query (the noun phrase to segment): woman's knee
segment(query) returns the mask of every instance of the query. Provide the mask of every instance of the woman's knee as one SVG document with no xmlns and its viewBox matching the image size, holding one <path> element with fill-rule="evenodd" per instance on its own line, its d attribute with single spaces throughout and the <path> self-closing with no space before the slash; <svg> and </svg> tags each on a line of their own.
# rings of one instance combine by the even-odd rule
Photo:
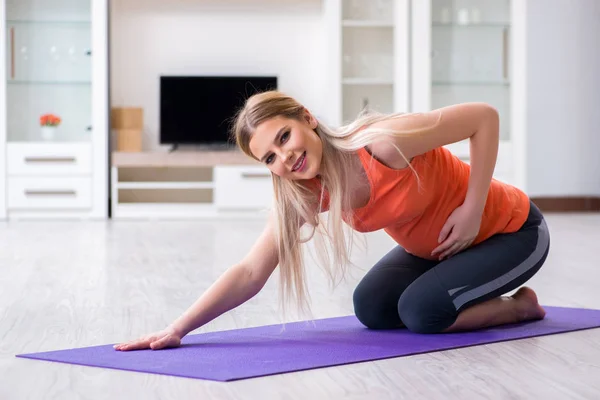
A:
<svg viewBox="0 0 600 400">
<path fill-rule="evenodd" d="M 410 285 L 430 267 L 429 262 L 410 255 L 398 245 L 387 254 L 365 275 L 356 288 L 353 295 L 354 310 L 359 321 L 367 327 L 373 329 L 391 329 L 404 327 L 397 311 L 398 300 L 406 288 Z"/>
<path fill-rule="evenodd" d="M 458 314 L 450 296 L 446 291 L 436 285 L 418 285 L 422 282 L 416 282 L 406 290 L 399 299 L 397 306 L 397 311 L 402 322 L 411 331 L 417 333 L 440 333 L 453 324 L 457 318 Z"/>
<path fill-rule="evenodd" d="M 401 322 L 397 314 L 397 297 L 391 297 L 375 287 L 361 283 L 356 288 L 353 294 L 353 299 L 354 311 L 357 318 L 365 327 L 372 329 L 391 329 L 401 327 Z"/>
</svg>

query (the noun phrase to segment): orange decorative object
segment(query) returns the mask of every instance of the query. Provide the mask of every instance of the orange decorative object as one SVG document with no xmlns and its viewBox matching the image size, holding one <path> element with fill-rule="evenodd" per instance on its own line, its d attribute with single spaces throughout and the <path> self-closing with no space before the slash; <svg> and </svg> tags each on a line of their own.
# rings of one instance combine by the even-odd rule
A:
<svg viewBox="0 0 600 400">
<path fill-rule="evenodd" d="M 45 114 L 40 117 L 40 125 L 43 126 L 57 126 L 61 123 L 61 119 L 59 116 L 52 114 Z"/>
</svg>

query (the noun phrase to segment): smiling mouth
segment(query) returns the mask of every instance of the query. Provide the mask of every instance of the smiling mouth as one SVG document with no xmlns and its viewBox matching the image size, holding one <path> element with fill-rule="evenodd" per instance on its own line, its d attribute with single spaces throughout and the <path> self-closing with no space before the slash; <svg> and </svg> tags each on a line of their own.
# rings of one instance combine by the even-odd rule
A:
<svg viewBox="0 0 600 400">
<path fill-rule="evenodd" d="M 293 166 L 292 171 L 294 172 L 300 168 L 303 164 L 306 154 L 306 152 L 303 152 L 303 153 L 299 159 L 296 162 Z"/>
</svg>

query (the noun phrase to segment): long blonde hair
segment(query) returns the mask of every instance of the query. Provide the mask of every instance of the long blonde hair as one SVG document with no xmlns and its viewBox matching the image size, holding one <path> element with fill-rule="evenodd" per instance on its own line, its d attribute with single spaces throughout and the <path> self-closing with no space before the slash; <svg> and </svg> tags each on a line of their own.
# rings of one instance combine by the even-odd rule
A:
<svg viewBox="0 0 600 400">
<path fill-rule="evenodd" d="M 332 284 L 345 275 L 352 246 L 352 235 L 347 239 L 344 233 L 343 220 L 351 226 L 352 218 L 350 183 L 357 178 L 353 174 L 353 156 L 356 151 L 386 136 L 402 135 L 418 132 L 414 131 L 399 132 L 391 130 L 373 128 L 368 126 L 380 120 L 399 117 L 406 114 L 383 114 L 372 112 L 364 112 L 351 123 L 336 130 L 331 129 L 319 121 L 315 131 L 321 140 L 323 150 L 320 168 L 321 190 L 317 191 L 306 181 L 295 181 L 283 179 L 272 173 L 275 200 L 276 232 L 280 272 L 280 299 L 283 303 L 291 297 L 291 291 L 295 291 L 295 298 L 300 311 L 309 310 L 306 279 L 301 244 L 315 237 L 316 247 L 320 261 Z M 293 98 L 277 91 L 269 91 L 256 94 L 247 99 L 244 107 L 237 113 L 232 134 L 239 148 L 250 157 L 257 159 L 250 150 L 249 143 L 256 128 L 265 121 L 279 116 L 300 121 L 304 118 L 305 108 Z M 321 204 L 327 193 L 329 200 L 329 216 L 326 224 L 321 223 Z M 310 235 L 304 239 L 300 237 L 300 227 L 303 222 L 310 227 Z M 333 254 L 333 263 L 330 255 L 323 238 L 328 238 Z M 410 163 L 398 148 L 394 146 L 409 165 Z M 320 235 L 314 236 L 318 230 Z"/>
</svg>

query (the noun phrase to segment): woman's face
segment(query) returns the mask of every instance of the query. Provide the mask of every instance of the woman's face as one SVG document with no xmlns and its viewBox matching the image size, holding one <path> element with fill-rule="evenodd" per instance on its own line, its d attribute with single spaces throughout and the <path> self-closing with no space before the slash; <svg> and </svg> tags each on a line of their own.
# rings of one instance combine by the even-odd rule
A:
<svg viewBox="0 0 600 400">
<path fill-rule="evenodd" d="M 321 140 L 314 130 L 317 126 L 317 120 L 305 111 L 304 118 L 300 121 L 279 116 L 263 122 L 256 129 L 249 143 L 252 154 L 268 167 L 273 173 L 285 179 L 296 180 L 313 179 L 319 172 L 322 156 L 322 145 Z"/>
</svg>

